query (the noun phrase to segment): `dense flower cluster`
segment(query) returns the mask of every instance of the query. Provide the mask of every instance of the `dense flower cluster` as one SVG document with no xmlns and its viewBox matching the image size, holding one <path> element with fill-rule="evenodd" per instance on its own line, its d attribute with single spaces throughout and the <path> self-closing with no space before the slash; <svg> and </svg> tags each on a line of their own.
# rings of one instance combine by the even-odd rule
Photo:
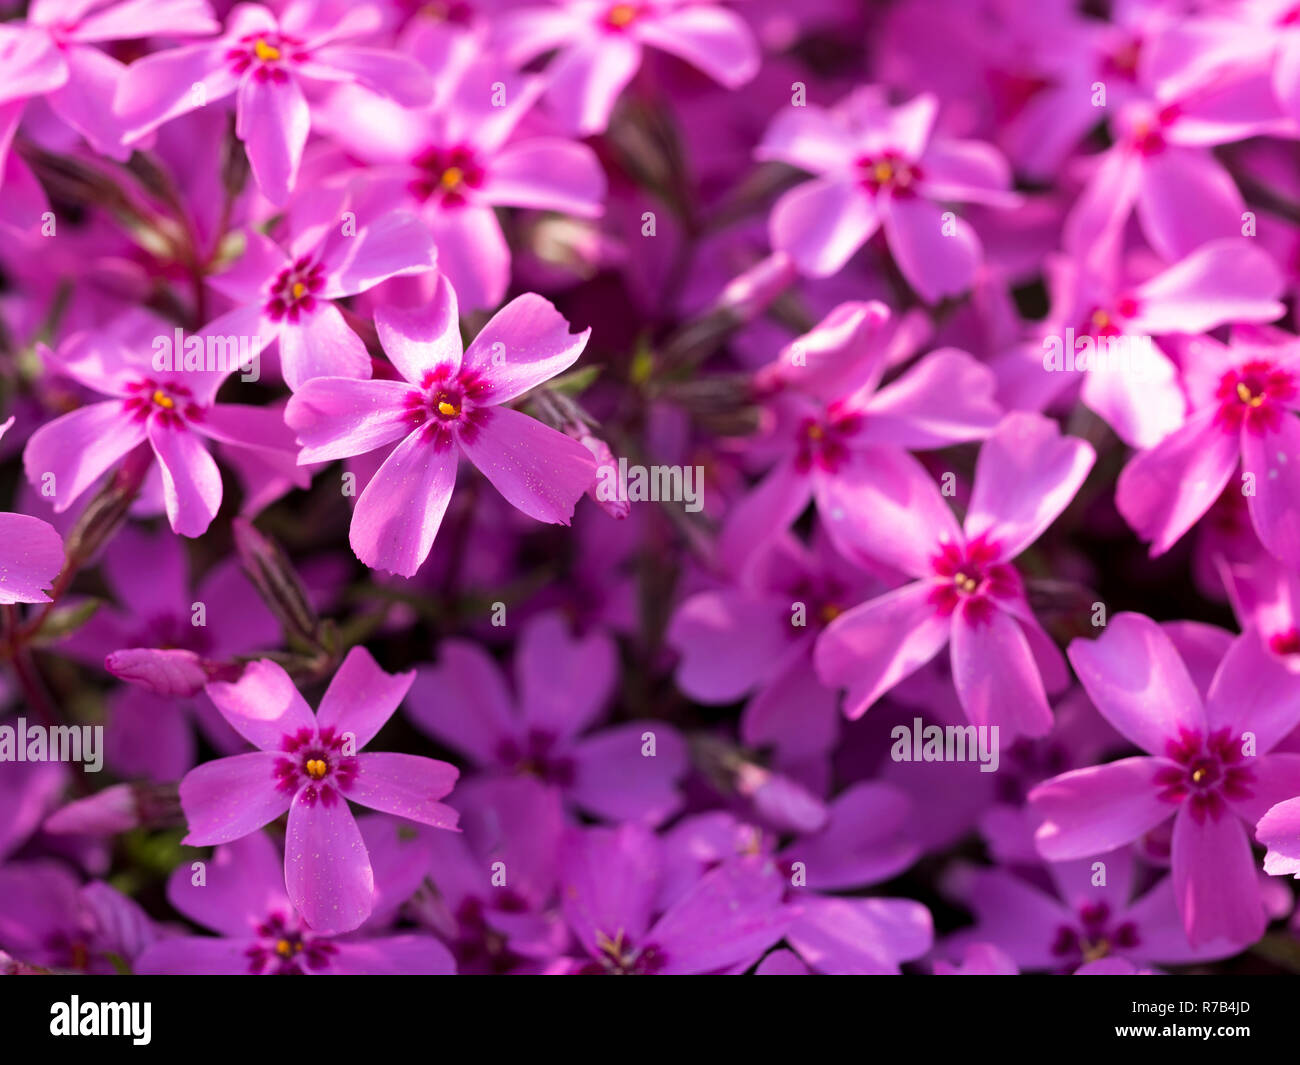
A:
<svg viewBox="0 0 1300 1065">
<path fill-rule="evenodd" d="M 782 0 L 34 0 L 3 6 L 0 67 L 0 433 L 11 512 L 0 523 L 0 971 L 117 973 L 960 974 L 1300 971 L 1300 664 L 1300 7 L 1292 0 L 824 0 L 792 6 Z"/>
</svg>

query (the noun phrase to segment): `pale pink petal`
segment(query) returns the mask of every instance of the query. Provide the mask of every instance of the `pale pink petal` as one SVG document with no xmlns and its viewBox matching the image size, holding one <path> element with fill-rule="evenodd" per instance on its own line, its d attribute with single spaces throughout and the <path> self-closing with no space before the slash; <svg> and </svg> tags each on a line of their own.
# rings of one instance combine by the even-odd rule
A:
<svg viewBox="0 0 1300 1065">
<path fill-rule="evenodd" d="M 463 313 L 497 306 L 505 294 L 509 279 L 511 254 L 494 211 L 486 205 L 465 204 L 425 214 L 438 251 L 438 268 L 445 275 L 456 293 Z"/>
<path fill-rule="evenodd" d="M 682 58 L 728 88 L 735 89 L 751 80 L 758 71 L 760 58 L 758 46 L 746 22 L 738 14 L 718 6 L 695 5 L 679 7 L 633 23 L 633 31 L 642 41 Z"/>
<path fill-rule="evenodd" d="M 291 795 L 279 788 L 275 768 L 280 756 L 267 750 L 209 761 L 188 772 L 179 785 L 180 801 L 190 830 L 183 841 L 188 846 L 205 846 L 231 841 L 256 831 L 284 813 L 290 807 Z"/>
<path fill-rule="evenodd" d="M 357 756 L 358 770 L 355 780 L 346 792 L 347 798 L 372 809 L 439 828 L 455 829 L 458 818 L 456 811 L 438 801 L 450 793 L 460 772 L 453 765 L 430 758 L 407 754 L 365 752 Z"/>
<path fill-rule="evenodd" d="M 827 111 L 812 104 L 805 107 L 787 109 L 779 114 L 769 127 L 754 154 L 761 160 L 778 160 L 817 175 L 844 169 L 852 160 L 855 147 L 853 139 L 844 126 Z"/>
<path fill-rule="evenodd" d="M 404 403 L 413 390 L 406 382 L 379 379 L 363 380 L 335 377 L 315 377 L 305 383 L 290 399 L 284 413 L 285 422 L 295 432 L 302 447 L 300 461 L 304 463 L 327 461 L 366 453 L 408 435 L 412 429 Z M 390 311 L 377 311 L 377 317 Z"/>
<path fill-rule="evenodd" d="M 1155 777 L 1160 767 L 1174 764 L 1147 757 L 1135 757 L 1059 775 L 1033 789 L 1028 796 L 1031 811 L 1042 823 L 1035 834 L 1038 851 L 1048 861 L 1066 861 L 1107 853 L 1134 840 L 1174 815 L 1175 807 L 1161 799 Z"/>
<path fill-rule="evenodd" d="M 641 64 L 641 48 L 636 41 L 625 35 L 600 34 L 576 40 L 560 52 L 547 69 L 548 86 L 547 99 L 550 108 L 565 127 L 583 136 L 601 132 L 607 127 L 614 104 Z"/>
<path fill-rule="evenodd" d="M 1008 614 L 996 608 L 977 614 L 967 607 L 957 611 L 953 619 L 951 641 L 952 674 L 960 702 L 969 720 L 978 726 L 1000 726 L 1004 737 L 1021 736 L 1036 737 L 1046 735 L 1052 728 L 1053 720 L 1037 665 L 1027 639 L 1018 622 Z"/>
<path fill-rule="evenodd" d="M 370 377 L 372 371 L 370 359 L 363 342 L 347 325 L 339 309 L 330 302 L 318 302 L 311 312 L 302 316 L 297 323 L 285 322 L 280 333 L 280 349 L 281 371 L 291 390 L 296 391 L 314 377 L 349 377 L 361 379 Z"/>
<path fill-rule="evenodd" d="M 1247 502 L 1252 522 L 1261 541 L 1271 554 L 1292 567 L 1300 566 L 1300 421 L 1286 413 L 1278 421 L 1276 427 L 1258 432 L 1248 426 L 1241 434 L 1242 471 L 1254 479 L 1254 495 L 1247 493 Z"/>
<path fill-rule="evenodd" d="M 440 275 L 432 300 L 422 309 L 405 309 L 386 305 L 375 308 L 374 321 L 381 345 L 389 359 L 408 382 L 419 383 L 426 372 L 441 366 L 446 367 L 454 374 L 461 366 L 462 346 L 456 293 L 444 275 Z"/>
<path fill-rule="evenodd" d="M 237 134 L 245 144 L 250 165 L 259 187 L 269 200 L 276 205 L 284 205 L 294 187 L 310 127 L 308 104 L 297 81 L 291 77 L 284 82 L 264 81 L 246 75 L 238 87 Z"/>
<path fill-rule="evenodd" d="M 198 436 L 185 428 L 170 428 L 154 417 L 148 427 L 149 441 L 158 459 L 162 474 L 165 508 L 172 529 L 180 535 L 196 538 L 206 532 L 220 506 L 222 498 L 222 479 L 215 462 Z"/>
<path fill-rule="evenodd" d="M 495 314 L 466 349 L 464 363 L 467 368 L 478 371 L 491 388 L 485 402 L 496 404 L 508 402 L 566 369 L 576 361 L 586 346 L 591 330 L 570 334 L 568 322 L 548 300 L 534 293 L 527 293 L 516 298 Z"/>
<path fill-rule="evenodd" d="M 285 738 L 304 730 L 314 732 L 317 725 L 313 714 L 286 671 L 277 663 L 268 659 L 260 659 L 247 665 L 237 682 L 213 682 L 206 687 L 206 693 L 229 724 L 249 742 L 265 751 L 279 751 Z"/>
<path fill-rule="evenodd" d="M 484 202 L 496 205 L 556 211 L 586 218 L 598 217 L 602 212 L 602 203 L 606 195 L 606 181 L 597 157 L 587 145 L 553 138 L 531 138 L 506 147 L 491 161 L 485 182 L 477 192 Z"/>
<path fill-rule="evenodd" d="M 888 444 L 910 450 L 939 448 L 988 436 L 998 423 L 1002 412 L 994 399 L 997 382 L 991 370 L 965 352 L 952 348 L 935 351 L 921 359 L 902 376 L 868 399 L 864 405 L 865 425 L 858 439 L 865 443 Z"/>
<path fill-rule="evenodd" d="M 947 296 L 957 296 L 970 288 L 982 256 L 981 244 L 972 227 L 961 217 L 920 196 L 887 195 L 880 198 L 878 205 L 891 254 L 906 279 L 926 302 L 934 303 Z"/>
<path fill-rule="evenodd" d="M 486 417 L 475 435 L 460 434 L 460 445 L 468 458 L 512 505 L 538 521 L 568 525 L 576 504 L 596 478 L 596 467 L 591 454 L 576 441 L 516 411 L 501 406 L 482 411 Z"/>
<path fill-rule="evenodd" d="M 131 63 L 119 82 L 113 102 L 114 109 L 131 138 L 137 139 L 166 122 L 201 106 L 210 105 L 234 92 L 239 83 L 226 58 L 228 45 L 201 44 L 157 52 Z"/>
<path fill-rule="evenodd" d="M 1152 556 L 1164 553 L 1205 514 L 1222 493 L 1237 466 L 1240 450 L 1240 434 L 1225 431 L 1214 423 L 1215 410 L 1206 410 L 1196 415 L 1149 450 L 1136 455 L 1121 472 L 1116 487 L 1116 507 L 1140 538 L 1151 543 Z"/>
<path fill-rule="evenodd" d="M 413 59 L 393 50 L 349 45 L 332 45 L 315 50 L 312 55 L 312 63 L 344 73 L 368 90 L 393 100 L 407 108 L 421 107 L 432 99 L 434 86 L 427 72 Z"/>
<path fill-rule="evenodd" d="M 773 248 L 789 255 L 801 272 L 814 277 L 825 277 L 837 273 L 878 228 L 880 221 L 876 205 L 871 196 L 855 182 L 849 180 L 816 178 L 789 191 L 780 198 L 772 209 L 769 222 L 769 233 Z"/>
<path fill-rule="evenodd" d="M 1066 652 L 1083 686 L 1101 714 L 1126 738 L 1152 755 L 1165 755 L 1167 742 L 1177 737 L 1181 729 L 1204 731 L 1205 719 L 1199 693 L 1172 641 L 1156 622 L 1143 615 L 1125 612 L 1112 617 L 1097 640 L 1074 639 Z"/>
<path fill-rule="evenodd" d="M 145 425 L 126 413 L 120 400 L 86 406 L 48 422 L 36 430 L 28 440 L 24 453 L 24 467 L 29 482 L 40 492 L 48 484 L 54 493 L 49 497 L 56 512 L 64 511 L 107 471 L 145 439 Z"/>
<path fill-rule="evenodd" d="M 1033 413 L 1019 412 L 1008 415 L 982 446 L 977 461 L 972 495 L 964 526 L 968 542 L 982 536 L 997 547 L 1001 559 L 1012 559 L 1036 541 L 1074 498 L 1096 459 L 1091 445 L 1076 437 L 1063 435 L 1054 421 Z"/>
<path fill-rule="evenodd" d="M 1270 322 L 1280 318 L 1286 309 L 1279 299 L 1284 287 L 1283 277 L 1269 255 L 1247 238 L 1217 240 L 1202 246 L 1139 287 L 1132 293 L 1139 306 L 1127 328 L 1134 333 L 1175 333 L 1198 334 L 1231 322 Z"/>
<path fill-rule="evenodd" d="M 356 646 L 350 650 L 331 680 L 318 708 L 316 722 L 319 729 L 333 728 L 337 734 L 352 733 L 355 751 L 361 749 L 375 736 L 396 710 L 416 677 L 414 670 L 394 675 L 383 671 L 364 647 Z"/>
<path fill-rule="evenodd" d="M 1227 170 L 1205 149 L 1168 146 L 1143 160 L 1136 210 L 1144 234 L 1156 250 L 1168 260 L 1179 259 L 1211 240 L 1241 235 L 1244 202 Z"/>
<path fill-rule="evenodd" d="M 347 803 L 334 792 L 328 802 L 323 795 L 308 800 L 306 789 L 295 795 L 289 810 L 285 849 L 285 879 L 290 899 L 306 921 L 316 932 L 343 933 L 357 928 L 368 918 L 373 908 L 374 885 L 372 869 L 362 836 Z"/>
<path fill-rule="evenodd" d="M 949 639 L 951 620 L 940 616 L 931 601 L 933 584 L 919 581 L 862 604 L 836 618 L 817 640 L 814 657 L 817 673 L 824 685 L 848 688 L 843 707 L 848 718 L 857 719 L 886 692 L 933 658 Z"/>
<path fill-rule="evenodd" d="M 942 543 L 959 543 L 962 537 L 951 509 L 923 465 L 907 453 L 893 448 L 877 447 L 854 450 L 833 474 L 817 471 L 815 480 L 818 511 L 832 540 L 850 557 L 858 556 L 883 562 L 913 577 L 930 577 L 935 573 L 932 561 Z"/>
<path fill-rule="evenodd" d="M 1188 805 L 1184 803 L 1175 820 L 1172 843 L 1173 878 L 1178 907 L 1190 942 L 1194 946 L 1222 938 L 1244 946 L 1259 939 L 1267 923 L 1254 859 L 1245 827 L 1235 816 L 1206 817 L 1202 823 L 1195 822 Z"/>
<path fill-rule="evenodd" d="M 0 604 L 50 602 L 47 591 L 64 566 L 64 550 L 60 534 L 45 521 L 19 513 L 0 513 Z"/>
<path fill-rule="evenodd" d="M 422 429 L 412 433 L 398 445 L 379 468 L 358 499 L 351 523 L 349 541 L 358 558 L 369 567 L 412 576 L 428 555 L 452 495 L 459 458 L 456 448 L 437 446 Z"/>
</svg>

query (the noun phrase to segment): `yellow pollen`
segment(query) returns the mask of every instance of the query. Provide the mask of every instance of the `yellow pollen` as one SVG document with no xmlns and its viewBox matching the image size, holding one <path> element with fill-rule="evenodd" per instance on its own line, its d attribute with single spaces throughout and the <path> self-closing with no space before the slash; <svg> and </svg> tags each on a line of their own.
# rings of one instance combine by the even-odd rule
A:
<svg viewBox="0 0 1300 1065">
<path fill-rule="evenodd" d="M 301 298 L 306 290 L 306 285 L 302 282 L 295 282 L 292 287 L 292 293 L 295 299 Z"/>
<path fill-rule="evenodd" d="M 1085 939 L 1082 944 L 1083 958 L 1085 962 L 1097 961 L 1110 955 L 1110 945 L 1107 939 L 1103 938 L 1093 942 Z"/>
<path fill-rule="evenodd" d="M 464 176 L 462 169 L 458 167 L 453 166 L 447 168 L 442 174 L 440 180 L 441 184 L 446 188 L 451 189 L 457 187 L 462 183 Z"/>
<path fill-rule="evenodd" d="M 873 174 L 876 181 L 882 184 L 889 182 L 894 176 L 894 170 L 891 164 L 885 161 L 880 161 L 875 164 L 873 168 Z"/>
<path fill-rule="evenodd" d="M 281 52 L 279 49 L 267 44 L 264 40 L 259 38 L 256 42 L 254 48 L 256 54 L 259 59 L 264 62 L 268 62 L 277 60 L 281 58 Z"/>
<path fill-rule="evenodd" d="M 161 390 L 156 390 L 152 397 L 153 403 L 164 408 L 169 410 L 174 408 L 175 404 L 174 400 Z"/>
<path fill-rule="evenodd" d="M 978 586 L 978 582 L 974 579 L 960 572 L 955 574 L 953 579 L 955 584 L 961 589 L 967 593 L 974 592 Z"/>
<path fill-rule="evenodd" d="M 1253 407 L 1258 407 L 1262 404 L 1264 397 L 1261 395 L 1257 396 L 1252 394 L 1244 382 L 1238 382 L 1236 388 L 1237 394 L 1242 403 L 1246 403 Z"/>
<path fill-rule="evenodd" d="M 611 8 L 606 16 L 608 24 L 615 27 L 623 27 L 632 22 L 637 16 L 637 9 L 635 5 L 628 3 L 620 3 Z"/>
<path fill-rule="evenodd" d="M 843 612 L 843 608 L 837 604 L 833 603 L 827 603 L 822 606 L 820 610 L 820 618 L 825 623 L 829 623 L 833 621 Z"/>
<path fill-rule="evenodd" d="M 817 424 L 812 424 L 807 431 L 807 436 L 815 441 L 824 438 L 825 432 L 822 426 Z"/>
<path fill-rule="evenodd" d="M 1198 784 L 1202 782 L 1207 775 L 1207 771 L 1203 768 L 1197 768 L 1192 774 L 1192 778 L 1193 782 Z"/>
<path fill-rule="evenodd" d="M 309 776 L 317 780 L 321 779 L 327 772 L 327 765 L 325 761 L 320 759 L 311 759 L 306 762 L 305 768 Z"/>
<path fill-rule="evenodd" d="M 1110 315 L 1104 310 L 1098 309 L 1092 313 L 1091 319 L 1094 325 L 1102 329 L 1111 323 Z"/>
<path fill-rule="evenodd" d="M 452 416 L 459 413 L 459 408 L 446 400 L 443 400 L 438 403 L 438 411 L 445 416 Z"/>
<path fill-rule="evenodd" d="M 275 948 L 276 953 L 282 957 L 288 957 L 295 953 L 295 946 L 286 939 L 281 939 L 277 941 Z"/>
</svg>

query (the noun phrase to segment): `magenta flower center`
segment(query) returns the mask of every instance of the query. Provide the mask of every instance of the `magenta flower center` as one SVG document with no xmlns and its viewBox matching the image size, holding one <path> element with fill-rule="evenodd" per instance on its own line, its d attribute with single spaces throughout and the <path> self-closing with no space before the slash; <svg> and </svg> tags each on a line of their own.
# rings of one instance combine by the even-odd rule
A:
<svg viewBox="0 0 1300 1065">
<path fill-rule="evenodd" d="M 1296 383 L 1292 373 L 1264 360 L 1256 360 L 1228 371 L 1221 378 L 1215 397 L 1220 404 L 1214 422 L 1228 432 L 1235 432 L 1244 427 L 1256 435 L 1276 430 L 1288 405 L 1295 400 L 1297 392 Z"/>
<path fill-rule="evenodd" d="M 1128 921 L 1113 926 L 1109 905 L 1103 902 L 1081 906 L 1077 926 L 1063 925 L 1058 928 L 1051 949 L 1053 953 L 1071 968 L 1081 964 L 1099 960 L 1119 951 L 1130 950 L 1138 946 L 1140 941 L 1135 923 Z"/>
<path fill-rule="evenodd" d="M 277 759 L 274 769 L 278 789 L 296 795 L 301 792 L 309 806 L 319 801 L 328 806 L 339 800 L 339 793 L 348 791 L 356 779 L 357 767 L 356 753 L 345 753 L 345 737 L 328 728 L 318 732 L 305 728 L 292 735 L 283 736 L 282 744 L 283 756 Z"/>
<path fill-rule="evenodd" d="M 1081 332 L 1094 337 L 1118 336 L 1123 334 L 1125 321 L 1137 317 L 1140 307 L 1137 300 L 1129 295 L 1115 300 L 1113 307 L 1097 306 L 1090 311 Z"/>
<path fill-rule="evenodd" d="M 324 285 L 324 270 L 321 264 L 313 262 L 309 256 L 302 256 L 291 265 L 281 270 L 270 284 L 269 297 L 264 309 L 269 317 L 276 322 L 286 318 L 295 324 L 302 314 L 312 312 L 316 305 L 316 294 Z"/>
<path fill-rule="evenodd" d="M 1192 818 L 1200 825 L 1208 818 L 1216 822 L 1226 810 L 1226 800 L 1243 800 L 1252 797 L 1255 771 L 1243 765 L 1242 737 L 1225 728 L 1203 737 L 1201 731 L 1184 729 L 1166 743 L 1166 755 L 1176 764 L 1162 767 L 1156 771 L 1155 782 L 1161 789 L 1158 798 L 1174 805 L 1189 801 Z"/>
<path fill-rule="evenodd" d="M 1164 150 L 1167 144 L 1165 131 L 1181 116 L 1181 108 L 1176 104 L 1169 104 L 1159 110 L 1153 117 L 1140 119 L 1134 123 L 1129 135 L 1130 144 L 1140 155 L 1149 156 L 1157 154 Z"/>
<path fill-rule="evenodd" d="M 572 758 L 558 750 L 558 739 L 554 734 L 533 728 L 521 742 L 513 737 L 504 738 L 498 746 L 497 756 L 501 764 L 515 773 L 531 775 L 545 782 L 563 787 L 571 786 L 575 777 L 575 764 Z"/>
<path fill-rule="evenodd" d="M 256 975 L 302 975 L 307 970 L 320 970 L 326 967 L 331 956 L 337 953 L 337 948 L 329 939 L 318 936 L 297 919 L 291 919 L 282 913 L 272 913 L 266 921 L 256 926 L 257 942 L 246 949 L 245 956 L 250 960 L 249 973 Z"/>
<path fill-rule="evenodd" d="M 226 60 L 233 72 L 241 75 L 251 70 L 253 78 L 261 82 L 270 81 L 279 84 L 286 82 L 289 76 L 284 66 L 290 63 L 303 63 L 310 57 L 301 40 L 278 32 L 244 35 L 226 54 Z"/>
<path fill-rule="evenodd" d="M 412 162 L 418 173 L 408 186 L 413 196 L 422 203 L 434 197 L 444 206 L 460 206 L 467 202 L 469 191 L 481 187 L 486 179 L 486 171 L 471 148 L 462 145 L 450 148 L 430 147 L 421 152 Z"/>
<path fill-rule="evenodd" d="M 806 473 L 815 467 L 831 473 L 837 471 L 850 455 L 846 442 L 862 428 L 863 419 L 860 412 L 844 410 L 839 404 L 832 403 L 821 417 L 808 417 L 802 420 L 796 431 L 796 467 L 801 472 Z"/>
<path fill-rule="evenodd" d="M 1000 561 L 1000 548 L 982 536 L 963 546 L 952 543 L 943 543 L 938 554 L 930 560 L 938 581 L 928 599 L 941 616 L 950 616 L 960 608 L 965 618 L 976 623 L 987 621 L 996 607 L 994 600 L 1014 598 L 1018 592 L 1019 580 L 1014 568 Z"/>
<path fill-rule="evenodd" d="M 888 188 L 894 195 L 909 195 L 914 193 L 914 184 L 922 179 L 921 169 L 915 164 L 891 149 L 874 156 L 863 155 L 855 162 L 862 184 L 876 194 Z"/>
<path fill-rule="evenodd" d="M 1288 630 L 1275 633 L 1269 637 L 1268 644 L 1273 653 L 1280 655 L 1290 655 L 1300 653 L 1300 631 L 1293 627 Z"/>
<path fill-rule="evenodd" d="M 151 378 L 142 378 L 125 386 L 129 397 L 125 401 L 125 409 L 137 421 L 146 421 L 152 418 L 171 428 L 183 428 L 187 422 L 201 420 L 203 411 L 201 407 L 195 403 L 190 389 L 174 382 L 159 382 Z"/>
<path fill-rule="evenodd" d="M 405 417 L 414 426 L 424 425 L 427 439 L 439 450 L 452 445 L 455 435 L 465 435 L 471 442 L 486 420 L 487 412 L 484 402 L 490 390 L 488 383 L 475 371 L 463 368 L 455 372 L 443 365 L 424 374 L 418 390 L 409 392 L 405 401 Z"/>
</svg>

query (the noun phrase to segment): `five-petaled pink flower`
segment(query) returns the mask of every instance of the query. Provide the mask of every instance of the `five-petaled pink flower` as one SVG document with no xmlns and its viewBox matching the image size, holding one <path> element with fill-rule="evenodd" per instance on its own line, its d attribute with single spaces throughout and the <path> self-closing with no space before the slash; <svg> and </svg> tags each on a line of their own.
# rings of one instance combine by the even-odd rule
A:
<svg viewBox="0 0 1300 1065">
<path fill-rule="evenodd" d="M 315 716 L 282 667 L 266 659 L 251 663 L 236 683 L 211 683 L 205 690 L 230 725 L 260 750 L 204 763 L 187 774 L 180 784 L 180 799 L 190 829 L 185 844 L 202 847 L 240 839 L 288 812 L 284 876 L 290 899 L 313 930 L 344 933 L 358 927 L 370 916 L 374 903 L 374 878 L 366 847 L 348 802 L 440 828 L 455 829 L 458 814 L 439 801 L 451 791 L 459 770 L 444 762 L 409 754 L 360 752 L 397 709 L 415 677 L 414 671 L 396 675 L 383 672 L 366 649 L 354 646 L 334 676 Z"/>
<path fill-rule="evenodd" d="M 244 143 L 257 184 L 270 201 L 283 205 L 294 187 L 311 124 L 310 109 L 302 82 L 354 82 L 407 106 L 418 106 L 430 100 L 434 86 L 422 67 L 411 58 L 393 51 L 336 42 L 372 33 L 383 22 L 380 10 L 367 4 L 349 8 L 342 17 L 333 17 L 309 0 L 297 0 L 278 15 L 258 4 L 239 4 L 231 13 L 224 35 L 216 41 L 155 53 L 132 65 L 120 81 L 114 105 L 131 143 L 138 142 L 162 123 L 237 92 L 237 134 Z"/>
<path fill-rule="evenodd" d="M 547 68 L 549 107 L 568 128 L 584 136 L 604 131 L 616 101 L 640 67 L 644 45 L 678 56 L 732 90 L 753 79 L 761 62 L 757 44 L 743 18 L 725 8 L 692 0 L 561 0 L 550 7 L 524 7 L 501 15 L 495 40 L 506 62 L 520 67 L 549 51 L 559 50 Z"/>
<path fill-rule="evenodd" d="M 852 719 L 861 715 L 883 694 L 931 659 L 951 640 L 952 675 L 961 705 L 972 723 L 999 726 L 1015 734 L 1042 736 L 1053 726 L 1042 674 L 1050 690 L 1065 686 L 1066 676 L 1059 651 L 1035 619 L 1012 561 L 1041 535 L 1071 501 L 1093 464 L 1096 454 L 1084 440 L 1061 436 L 1055 423 L 1038 415 L 1019 413 L 1007 416 L 980 449 L 969 510 L 962 528 L 926 471 L 907 453 L 879 451 L 890 459 L 861 490 L 861 505 L 851 514 L 851 533 L 865 549 L 913 578 L 913 582 L 840 615 L 822 634 L 815 651 L 816 670 L 824 683 L 848 688 L 844 710 Z"/>
<path fill-rule="evenodd" d="M 979 203 L 997 207 L 1015 207 L 1021 200 L 1011 189 L 1010 168 L 997 150 L 985 143 L 932 136 L 939 104 L 933 96 L 922 94 L 903 106 L 891 109 L 877 87 L 859 88 L 832 111 L 812 106 L 791 108 L 776 118 L 756 152 L 760 159 L 781 161 L 811 172 L 816 177 L 784 194 L 772 210 L 769 229 L 773 247 L 790 255 L 802 273 L 819 278 L 837 273 L 882 225 L 891 254 L 908 283 L 929 303 L 969 289 L 983 253 L 980 241 L 969 224 L 940 205 L 950 201 Z"/>
<path fill-rule="evenodd" d="M 379 309 L 374 317 L 381 343 L 403 380 L 317 377 L 295 393 L 284 414 L 302 446 L 299 463 L 327 461 L 362 454 L 400 440 L 357 499 L 349 539 L 358 558 L 371 567 L 411 576 L 428 555 L 451 497 L 461 454 L 468 458 L 513 506 L 541 521 L 568 525 L 576 503 L 596 478 L 593 456 L 577 441 L 503 405 L 570 366 L 584 349 L 590 330 L 574 335 L 553 305 L 536 294 L 521 295 L 496 314 L 463 353 L 455 294 L 443 278 L 428 310 Z"/>
<path fill-rule="evenodd" d="M 257 336 L 263 346 L 278 338 L 280 369 L 286 383 L 295 391 L 313 376 L 370 377 L 371 363 L 363 341 L 349 328 L 333 300 L 363 292 L 389 278 L 433 271 L 437 255 L 428 228 L 415 216 L 398 210 L 371 214 L 353 209 L 354 219 L 345 218 L 346 208 L 354 207 L 345 189 L 317 190 L 310 203 L 290 215 L 291 238 L 284 248 L 252 229 L 246 230 L 246 251 L 230 270 L 208 279 L 211 285 L 240 306 L 208 324 L 203 333 L 215 336 Z"/>
<path fill-rule="evenodd" d="M 1300 774 L 1300 754 L 1269 753 L 1300 721 L 1300 679 L 1269 652 L 1257 632 L 1250 631 L 1233 641 L 1204 693 L 1199 689 L 1173 641 L 1156 623 L 1142 615 L 1126 613 L 1115 616 L 1097 641 L 1074 640 L 1067 653 L 1085 689 L 1101 713 L 1125 737 L 1148 754 L 1066 773 L 1036 787 L 1028 797 L 1042 823 L 1037 834 L 1038 851 L 1048 860 L 1061 861 L 1107 853 L 1135 840 L 1173 817 L 1172 872 L 1179 910 L 1192 945 L 1224 937 L 1243 944 L 1259 938 L 1266 924 L 1266 913 L 1246 825 L 1254 825 L 1273 804 L 1294 795 Z"/>
<path fill-rule="evenodd" d="M 292 455 L 293 441 L 277 408 L 215 403 L 216 392 L 235 366 L 222 370 L 155 369 L 150 356 L 131 348 L 119 339 L 79 333 L 68 339 L 57 354 L 42 346 L 40 350 L 52 367 L 93 391 L 112 398 L 84 406 L 44 424 L 29 438 L 23 457 L 28 480 L 41 490 L 52 486 L 55 512 L 63 512 L 116 463 L 146 441 L 153 451 L 161 474 L 164 505 L 172 529 L 181 536 L 199 537 L 207 530 L 222 503 L 222 476 L 202 437 L 227 447 L 252 450 L 274 461 Z M 309 479 L 302 476 L 299 487 L 305 487 Z"/>
</svg>

